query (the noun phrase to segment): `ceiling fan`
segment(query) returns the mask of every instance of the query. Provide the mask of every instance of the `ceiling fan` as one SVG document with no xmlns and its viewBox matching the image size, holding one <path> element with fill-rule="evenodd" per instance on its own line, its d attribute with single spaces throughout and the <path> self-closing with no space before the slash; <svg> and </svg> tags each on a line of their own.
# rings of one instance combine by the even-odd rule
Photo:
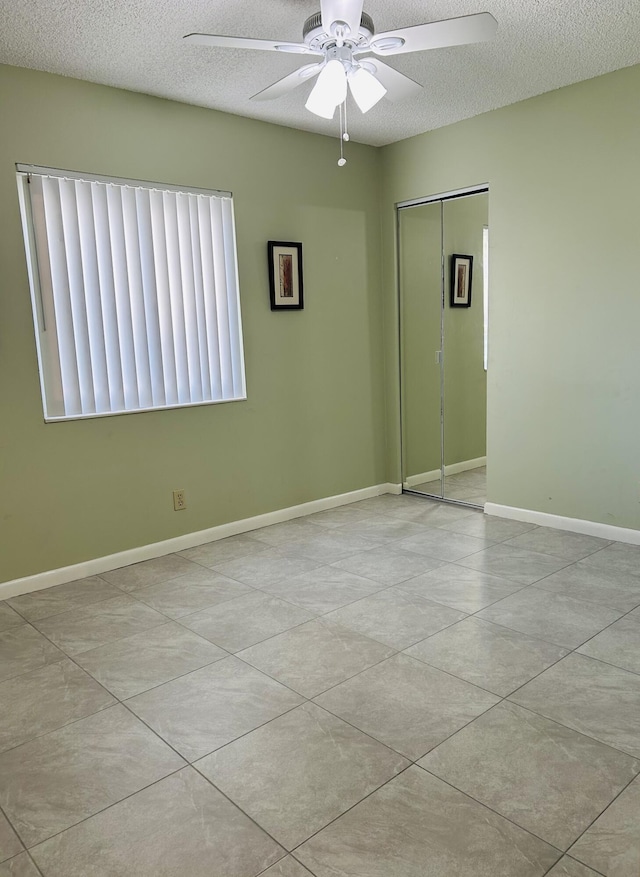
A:
<svg viewBox="0 0 640 877">
<path fill-rule="evenodd" d="M 184 39 L 187 43 L 216 47 L 263 50 L 314 56 L 317 60 L 302 67 L 252 96 L 252 100 L 262 101 L 278 98 L 317 76 L 317 81 L 305 105 L 308 110 L 322 118 L 333 119 L 336 108 L 340 106 L 342 140 L 349 140 L 345 124 L 347 91 L 350 91 L 361 112 L 366 113 L 385 95 L 393 101 L 418 95 L 422 89 L 421 85 L 375 57 L 393 55 L 485 41 L 493 37 L 497 29 L 497 21 L 487 12 L 413 26 L 376 34 L 372 18 L 363 11 L 364 0 L 321 0 L 321 11 L 309 17 L 303 25 L 303 41 L 299 43 L 196 33 L 187 34 Z M 341 154 L 340 165 L 346 163 Z"/>
<path fill-rule="evenodd" d="M 307 109 L 324 118 L 333 118 L 336 107 L 345 101 L 348 87 L 361 112 L 366 112 L 386 94 L 392 101 L 419 94 L 422 86 L 376 58 L 360 59 L 366 55 L 386 56 L 485 41 L 494 37 L 498 24 L 489 12 L 418 25 L 377 34 L 371 17 L 363 11 L 363 0 L 321 0 L 321 11 L 309 17 L 303 25 L 303 41 L 299 43 L 195 33 L 183 37 L 189 43 L 217 47 L 265 50 L 316 56 L 322 60 L 302 67 L 253 96 L 252 100 L 268 100 L 280 97 L 318 75 L 318 80 L 306 104 Z"/>
</svg>

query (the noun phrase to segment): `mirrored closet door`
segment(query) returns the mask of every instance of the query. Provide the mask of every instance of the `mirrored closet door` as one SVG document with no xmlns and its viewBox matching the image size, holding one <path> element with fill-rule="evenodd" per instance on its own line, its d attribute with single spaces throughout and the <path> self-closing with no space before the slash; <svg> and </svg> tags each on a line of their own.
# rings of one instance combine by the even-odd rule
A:
<svg viewBox="0 0 640 877">
<path fill-rule="evenodd" d="M 488 324 L 488 191 L 482 190 L 398 207 L 398 249 L 399 263 L 403 489 L 408 491 L 481 507 L 486 500 L 486 395 Z"/>
</svg>

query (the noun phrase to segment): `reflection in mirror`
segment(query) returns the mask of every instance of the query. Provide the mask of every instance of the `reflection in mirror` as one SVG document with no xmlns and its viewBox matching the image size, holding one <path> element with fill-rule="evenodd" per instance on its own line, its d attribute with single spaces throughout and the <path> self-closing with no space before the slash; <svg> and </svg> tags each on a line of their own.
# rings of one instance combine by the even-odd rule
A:
<svg viewBox="0 0 640 877">
<path fill-rule="evenodd" d="M 442 204 L 438 201 L 398 210 L 398 239 L 401 324 L 400 323 L 403 484 L 404 488 L 442 497 L 441 391 L 442 251 Z"/>
<path fill-rule="evenodd" d="M 488 247 L 488 192 L 443 201 L 443 238 L 445 295 L 443 343 L 444 405 L 444 497 L 480 505 L 486 503 L 486 374 Z"/>
</svg>

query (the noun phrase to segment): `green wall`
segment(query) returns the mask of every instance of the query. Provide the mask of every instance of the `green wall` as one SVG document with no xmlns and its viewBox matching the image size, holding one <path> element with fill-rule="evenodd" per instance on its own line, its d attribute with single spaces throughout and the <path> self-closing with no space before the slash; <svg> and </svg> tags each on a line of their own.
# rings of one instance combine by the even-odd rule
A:
<svg viewBox="0 0 640 877">
<path fill-rule="evenodd" d="M 0 582 L 310 500 L 400 478 L 398 358 L 394 203 L 489 182 L 491 242 L 491 337 L 488 400 L 489 501 L 628 527 L 640 528 L 640 332 L 640 285 L 633 267 L 639 244 L 640 67 L 628 68 L 378 150 L 350 143 L 348 167 L 337 169 L 337 140 L 29 70 L 0 67 L 0 218 Z M 14 172 L 15 162 L 230 190 L 235 197 L 248 393 L 247 402 L 44 425 Z M 267 239 L 303 240 L 306 310 L 278 315 L 269 310 L 265 251 Z M 187 490 L 188 510 L 172 512 L 171 489 Z"/>
<path fill-rule="evenodd" d="M 551 93 L 383 148 L 383 223 L 388 425 L 388 480 L 399 481 L 399 397 L 397 386 L 394 279 L 394 202 L 486 183 L 490 185 L 491 273 L 490 352 L 488 379 L 488 501 L 640 530 L 640 280 L 633 268 L 640 245 L 638 156 L 640 152 L 640 65 Z"/>
<path fill-rule="evenodd" d="M 26 69 L 0 67 L 2 134 L 0 138 L 0 581 L 9 580 L 299 503 L 380 483 L 386 478 L 380 270 L 379 150 L 349 143 L 347 168 L 337 168 L 338 140 Z M 248 401 L 52 424 L 43 422 L 29 294 L 14 167 L 16 162 L 233 191 L 235 202 Z M 303 241 L 305 308 L 302 312 L 270 312 L 266 250 L 268 239 Z M 185 488 L 188 510 L 173 512 L 171 490 Z"/>
</svg>

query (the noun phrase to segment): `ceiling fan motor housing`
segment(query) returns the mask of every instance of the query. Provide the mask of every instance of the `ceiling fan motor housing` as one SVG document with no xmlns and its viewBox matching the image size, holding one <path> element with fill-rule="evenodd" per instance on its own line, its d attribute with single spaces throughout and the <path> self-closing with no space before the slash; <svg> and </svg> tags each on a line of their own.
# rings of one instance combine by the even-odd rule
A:
<svg viewBox="0 0 640 877">
<path fill-rule="evenodd" d="M 321 12 L 317 12 L 306 20 L 303 26 L 303 39 L 306 44 L 315 48 L 322 48 L 336 39 L 335 35 L 328 34 L 323 28 Z M 355 45 L 359 45 L 370 40 L 374 33 L 374 26 L 372 18 L 367 14 L 363 12 L 361 18 L 358 34 L 350 34 L 345 41 Z"/>
</svg>

